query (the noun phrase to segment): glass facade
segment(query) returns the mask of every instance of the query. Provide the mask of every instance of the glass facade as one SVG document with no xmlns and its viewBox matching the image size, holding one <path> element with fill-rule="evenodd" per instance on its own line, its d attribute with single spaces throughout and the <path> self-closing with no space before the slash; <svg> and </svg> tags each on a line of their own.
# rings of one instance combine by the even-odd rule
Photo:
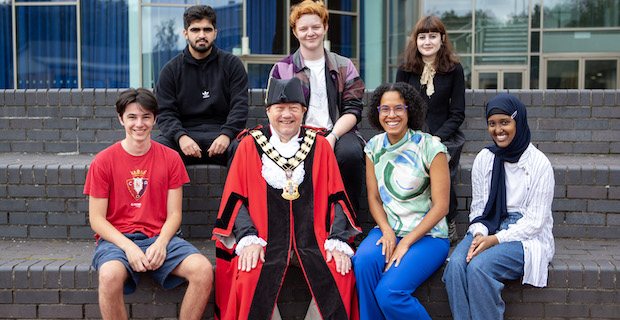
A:
<svg viewBox="0 0 620 320">
<path fill-rule="evenodd" d="M 13 79 L 14 70 L 13 65 L 13 45 L 12 22 L 12 12 L 11 14 L 12 4 L 8 1 L 0 1 L 0 89 L 5 88 L 14 88 Z"/>
<path fill-rule="evenodd" d="M 619 16 L 620 3 L 616 0 L 544 0 L 544 27 L 549 29 L 560 28 L 583 28 L 606 27 L 620 27 L 620 14 Z"/>
<path fill-rule="evenodd" d="M 547 62 L 547 89 L 565 89 L 574 88 L 578 86 L 579 76 L 578 78 L 579 61 L 575 60 L 552 60 Z"/>
<path fill-rule="evenodd" d="M 77 23 L 75 6 L 21 6 L 16 8 L 16 14 L 17 24 L 16 28 L 17 80 L 17 88 L 67 88 L 76 87 L 78 78 L 77 49 L 77 35 L 74 31 Z"/>
<path fill-rule="evenodd" d="M 585 89 L 598 89 L 615 88 L 617 85 L 617 61 L 613 60 L 586 60 L 585 65 Z"/>
<path fill-rule="evenodd" d="M 394 9 L 389 12 L 389 17 L 397 27 L 391 29 L 387 37 L 388 44 L 389 68 L 385 73 L 388 81 L 394 79 L 395 70 L 401 61 L 405 43 L 404 37 L 394 37 L 393 35 L 409 34 L 413 29 L 417 18 L 427 15 L 434 15 L 442 19 L 448 30 L 449 37 L 463 64 L 467 87 L 477 89 L 489 88 L 507 89 L 516 87 L 538 89 L 564 88 L 585 89 L 597 86 L 612 89 L 620 88 L 617 69 L 620 62 L 620 0 L 418 0 L 389 1 Z M 563 70 L 557 66 L 565 61 L 575 61 L 574 70 Z M 596 80 L 591 79 L 594 73 Z M 395 44 L 391 41 L 401 41 Z"/>
<path fill-rule="evenodd" d="M 142 81 L 142 86 L 154 88 L 159 72 L 166 62 L 183 50 L 186 45 L 186 41 L 183 35 L 183 24 L 182 15 L 185 9 L 184 7 L 163 7 L 143 6 L 141 10 L 142 20 L 141 29 L 141 33 Z"/>
<path fill-rule="evenodd" d="M 417 20 L 424 15 L 436 15 L 444 21 L 451 41 L 464 66 L 467 88 L 526 88 L 539 89 L 570 88 L 583 89 L 596 88 L 613 89 L 620 88 L 620 0 L 324 0 L 330 13 L 330 24 L 325 44 L 327 48 L 352 59 L 368 87 L 373 88 L 386 81 L 392 81 Z M 271 64 L 295 52 L 298 44 L 288 24 L 289 8 L 302 0 L 13 0 L 0 0 L 0 88 L 97 88 L 154 87 L 159 73 L 164 64 L 186 46 L 183 30 L 182 13 L 189 5 L 206 4 L 216 9 L 218 33 L 216 43 L 220 48 L 238 55 L 248 70 L 251 88 L 265 88 Z"/>
<path fill-rule="evenodd" d="M 129 34 L 119 30 L 128 30 L 129 12 L 125 1 L 113 1 L 81 0 L 81 15 L 80 19 L 81 25 L 81 58 L 82 86 L 88 88 L 121 88 L 129 86 Z M 107 30 L 115 30 L 118 32 L 111 32 Z"/>
</svg>

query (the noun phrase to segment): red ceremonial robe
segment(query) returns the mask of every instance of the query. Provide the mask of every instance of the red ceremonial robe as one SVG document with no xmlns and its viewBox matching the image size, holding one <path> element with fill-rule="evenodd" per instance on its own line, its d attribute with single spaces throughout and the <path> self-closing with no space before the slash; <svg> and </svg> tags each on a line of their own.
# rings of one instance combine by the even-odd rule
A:
<svg viewBox="0 0 620 320">
<path fill-rule="evenodd" d="M 328 141 L 323 137 L 317 135 L 315 143 L 304 162 L 305 176 L 299 187 L 300 198 L 290 201 L 281 197 L 282 190 L 270 187 L 261 174 L 262 166 L 261 157 L 263 151 L 249 134 L 240 143 L 228 173 L 218 216 L 213 233 L 216 240 L 215 309 L 216 320 L 250 319 L 255 320 L 270 320 L 291 258 L 291 249 L 296 253 L 308 285 L 323 319 L 359 319 L 354 276 L 352 271 L 344 276 L 336 272 L 335 262 L 326 263 L 324 244 L 329 235 L 334 217 L 334 205 L 339 202 L 348 218 L 351 236 L 362 231 L 355 224 L 354 213 L 345 192 L 337 162 Z M 226 248 L 220 238 L 231 236 L 237 214 L 242 203 L 246 206 L 260 237 L 268 242 L 265 248 L 265 264 L 259 260 L 257 267 L 249 272 L 238 271 L 238 259 L 233 248 Z M 271 135 L 268 127 L 262 131 L 268 139 Z M 308 129 L 302 127 L 301 133 L 302 137 Z"/>
</svg>

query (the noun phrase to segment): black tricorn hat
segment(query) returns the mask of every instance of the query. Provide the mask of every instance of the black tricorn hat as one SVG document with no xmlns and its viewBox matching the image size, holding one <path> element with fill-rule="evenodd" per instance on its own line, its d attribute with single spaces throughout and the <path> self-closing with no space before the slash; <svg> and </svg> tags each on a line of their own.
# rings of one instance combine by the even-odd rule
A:
<svg viewBox="0 0 620 320">
<path fill-rule="evenodd" d="M 302 81 L 298 78 L 294 77 L 290 79 L 283 79 L 269 78 L 267 95 L 265 102 L 266 108 L 274 104 L 283 103 L 298 103 L 305 107 L 307 107 L 302 87 Z"/>
</svg>

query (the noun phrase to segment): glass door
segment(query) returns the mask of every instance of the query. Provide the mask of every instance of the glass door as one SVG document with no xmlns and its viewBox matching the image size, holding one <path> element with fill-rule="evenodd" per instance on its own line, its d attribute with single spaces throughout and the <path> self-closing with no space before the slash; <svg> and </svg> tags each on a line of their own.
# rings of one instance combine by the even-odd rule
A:
<svg viewBox="0 0 620 320">
<path fill-rule="evenodd" d="M 618 59 L 613 60 L 585 60 L 584 81 L 584 89 L 617 89 L 618 65 Z"/>
<path fill-rule="evenodd" d="M 478 89 L 498 89 L 498 86 L 499 72 L 480 72 L 478 75 L 478 80 L 477 85 L 478 83 Z"/>
<path fill-rule="evenodd" d="M 526 87 L 525 80 L 526 79 L 525 70 L 518 70 L 511 68 L 492 67 L 494 68 L 478 68 L 474 73 L 474 89 L 522 89 Z"/>
</svg>

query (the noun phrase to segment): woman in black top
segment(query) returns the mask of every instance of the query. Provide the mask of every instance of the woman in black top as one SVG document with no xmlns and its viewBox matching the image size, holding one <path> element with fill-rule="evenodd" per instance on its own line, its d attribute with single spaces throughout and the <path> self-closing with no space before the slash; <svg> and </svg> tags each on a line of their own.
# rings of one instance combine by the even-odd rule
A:
<svg viewBox="0 0 620 320">
<path fill-rule="evenodd" d="M 464 120 L 465 114 L 465 89 L 463 69 L 454 53 L 443 23 L 439 18 L 432 16 L 425 16 L 418 21 L 412 34 L 408 45 L 404 53 L 405 61 L 397 70 L 396 82 L 405 82 L 410 84 L 418 90 L 428 106 L 424 131 L 428 132 L 445 144 L 448 150 L 450 157 L 449 165 L 451 178 L 450 203 L 449 212 L 447 216 L 449 228 L 449 236 L 451 245 L 455 244 L 458 239 L 455 228 L 455 217 L 457 213 L 457 200 L 453 185 L 457 172 L 460 155 L 465 139 L 460 127 Z"/>
</svg>

